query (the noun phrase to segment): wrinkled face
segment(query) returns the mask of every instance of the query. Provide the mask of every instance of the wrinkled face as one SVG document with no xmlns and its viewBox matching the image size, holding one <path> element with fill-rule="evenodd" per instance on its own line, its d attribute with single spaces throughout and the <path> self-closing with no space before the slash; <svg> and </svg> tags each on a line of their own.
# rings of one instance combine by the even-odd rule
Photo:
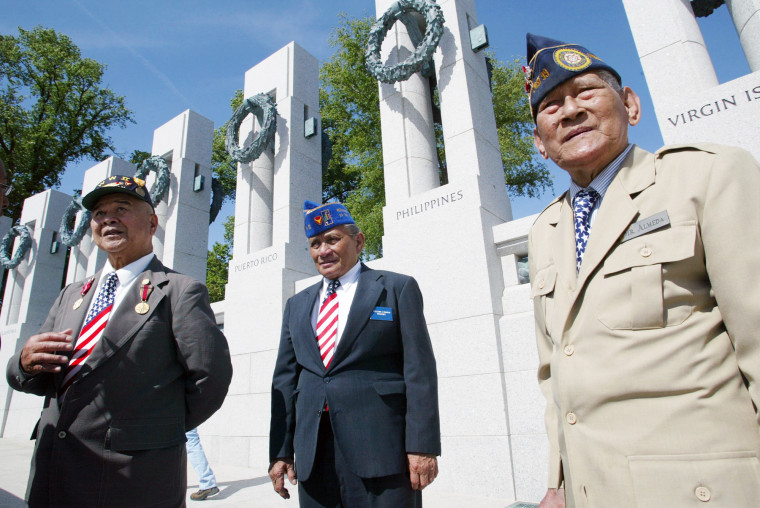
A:
<svg viewBox="0 0 760 508">
<path fill-rule="evenodd" d="M 317 269 L 322 276 L 330 280 L 338 279 L 350 270 L 357 262 L 364 245 L 364 235 L 360 232 L 353 238 L 349 235 L 344 226 L 338 226 L 309 239 L 310 253 Z"/>
<path fill-rule="evenodd" d="M 124 266 L 152 251 L 152 237 L 156 230 L 158 221 L 150 205 L 143 201 L 123 193 L 112 193 L 101 197 L 97 202 L 92 211 L 91 227 L 95 243 L 102 250 L 108 253 L 110 261 L 116 258 L 122 261 L 118 264 Z"/>
<path fill-rule="evenodd" d="M 551 158 L 558 166 L 567 171 L 577 184 L 586 187 L 628 144 L 627 132 L 629 124 L 636 125 L 640 119 L 640 100 L 631 88 L 625 87 L 621 95 L 595 72 L 587 72 L 567 80 L 548 93 L 537 108 L 534 142 L 541 155 L 546 159 Z"/>
</svg>

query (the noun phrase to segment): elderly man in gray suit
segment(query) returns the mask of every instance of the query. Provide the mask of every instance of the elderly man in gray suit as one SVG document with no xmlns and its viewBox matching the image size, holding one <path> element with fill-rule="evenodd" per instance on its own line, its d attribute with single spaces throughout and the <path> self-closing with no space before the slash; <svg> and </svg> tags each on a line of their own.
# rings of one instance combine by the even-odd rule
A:
<svg viewBox="0 0 760 508">
<path fill-rule="evenodd" d="M 27 493 L 29 507 L 176 507 L 185 505 L 186 485 L 185 431 L 197 427 L 222 405 L 231 379 L 232 370 L 227 341 L 216 325 L 204 284 L 166 268 L 152 253 L 152 237 L 157 227 L 157 218 L 142 179 L 111 175 L 83 198 L 83 205 L 93 213 L 91 224 L 94 243 L 109 256 L 104 268 L 92 278 L 63 288 L 38 334 L 30 337 L 23 348 L 8 362 L 7 379 L 13 389 L 46 397 L 41 417 L 34 432 L 36 442 Z"/>
<path fill-rule="evenodd" d="M 373 270 L 358 261 L 365 239 L 346 208 L 340 203 L 317 204 L 307 201 L 304 206 L 305 229 L 312 258 L 323 279 L 291 298 L 285 307 L 279 351 L 273 378 L 270 441 L 270 475 L 276 491 L 283 497 L 290 497 L 284 485 L 285 474 L 293 484 L 298 476 L 300 507 L 409 508 L 421 506 L 421 490 L 434 480 L 438 472 L 436 456 L 440 454 L 440 440 L 436 364 L 423 313 L 422 295 L 413 277 L 387 271 Z"/>
</svg>

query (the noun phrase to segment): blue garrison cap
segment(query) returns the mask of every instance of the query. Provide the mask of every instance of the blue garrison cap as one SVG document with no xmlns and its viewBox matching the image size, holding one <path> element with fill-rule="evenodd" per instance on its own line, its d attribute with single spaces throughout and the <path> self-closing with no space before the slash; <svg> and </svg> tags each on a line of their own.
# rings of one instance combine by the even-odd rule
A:
<svg viewBox="0 0 760 508">
<path fill-rule="evenodd" d="M 547 94 L 557 86 L 576 75 L 595 70 L 605 70 L 611 72 L 620 83 L 622 79 L 615 70 L 585 48 L 577 44 L 570 44 L 546 37 L 526 33 L 528 66 L 523 68 L 526 75 L 526 90 L 529 95 L 532 114 L 535 121 L 538 106 Z"/>
<path fill-rule="evenodd" d="M 310 238 L 326 231 L 340 225 L 351 224 L 356 224 L 346 207 L 342 204 L 337 202 L 321 204 L 306 200 L 304 203 L 303 216 L 306 236 Z"/>
</svg>

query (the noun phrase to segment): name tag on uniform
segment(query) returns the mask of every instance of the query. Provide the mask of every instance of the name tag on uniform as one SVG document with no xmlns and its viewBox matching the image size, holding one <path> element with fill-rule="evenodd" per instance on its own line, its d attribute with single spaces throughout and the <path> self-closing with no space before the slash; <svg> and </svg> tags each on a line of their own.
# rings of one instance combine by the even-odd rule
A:
<svg viewBox="0 0 760 508">
<path fill-rule="evenodd" d="M 629 228 L 623 236 L 622 242 L 624 242 L 650 232 L 666 226 L 670 224 L 669 216 L 666 210 L 665 210 L 635 223 Z"/>
<path fill-rule="evenodd" d="M 374 320 L 393 321 L 392 309 L 387 307 L 376 307 L 373 311 L 370 319 Z"/>
</svg>

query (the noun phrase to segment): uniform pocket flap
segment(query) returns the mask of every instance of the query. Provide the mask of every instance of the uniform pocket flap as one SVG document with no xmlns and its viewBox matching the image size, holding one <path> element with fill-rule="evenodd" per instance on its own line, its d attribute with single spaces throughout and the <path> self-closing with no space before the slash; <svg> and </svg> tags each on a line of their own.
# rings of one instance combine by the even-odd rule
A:
<svg viewBox="0 0 760 508">
<path fill-rule="evenodd" d="M 184 422 L 178 418 L 153 418 L 147 419 L 113 420 L 109 430 L 110 449 L 116 451 L 128 451 L 164 448 L 185 442 Z"/>
<path fill-rule="evenodd" d="M 634 238 L 618 245 L 605 261 L 603 270 L 605 275 L 611 274 L 637 266 L 644 266 L 678 261 L 692 257 L 695 253 L 696 231 L 696 224 L 685 224 L 657 231 Z"/>
<path fill-rule="evenodd" d="M 641 456 L 629 456 L 628 459 L 637 507 L 647 507 L 696 506 L 709 501 L 716 506 L 738 508 L 752 508 L 757 506 L 757 502 L 760 497 L 760 465 L 755 451 L 738 451 L 732 452 L 679 455 Z"/>
<path fill-rule="evenodd" d="M 557 273 L 556 265 L 551 265 L 537 271 L 535 275 L 535 280 L 531 282 L 531 297 L 533 298 L 546 295 L 554 291 L 556 281 Z"/>
<path fill-rule="evenodd" d="M 373 386 L 378 394 L 382 395 L 399 394 L 403 394 L 406 390 L 406 386 L 404 380 L 389 380 L 385 381 L 376 381 Z"/>
</svg>

